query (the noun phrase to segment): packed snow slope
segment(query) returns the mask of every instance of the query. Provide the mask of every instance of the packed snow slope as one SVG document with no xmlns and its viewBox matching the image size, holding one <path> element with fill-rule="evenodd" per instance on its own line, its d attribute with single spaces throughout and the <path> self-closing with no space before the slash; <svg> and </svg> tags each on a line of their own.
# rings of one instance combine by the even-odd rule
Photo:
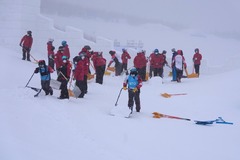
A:
<svg viewBox="0 0 240 160">
<path fill-rule="evenodd" d="M 163 159 L 209 160 L 216 159 L 223 160 L 228 159 L 235 160 L 239 160 L 238 147 L 240 144 L 240 117 L 239 98 L 238 93 L 240 86 L 231 81 L 239 79 L 239 69 L 234 71 L 210 76 L 202 75 L 196 79 L 183 79 L 181 83 L 176 83 L 170 82 L 171 78 L 167 77 L 163 78 L 163 84 L 161 78 L 152 78 L 149 82 L 144 82 L 141 92 L 141 104 L 142 108 L 140 113 L 134 112 L 131 118 L 124 118 L 120 115 L 116 116 L 109 115 L 116 101 L 119 92 L 121 88 L 124 77 L 105 76 L 103 85 L 96 84 L 93 80 L 88 83 L 89 87 L 89 91 L 84 99 L 79 99 L 71 98 L 68 100 L 61 100 L 57 99 L 60 91 L 54 90 L 54 96 L 45 96 L 42 92 L 38 97 L 34 98 L 35 91 L 25 87 L 35 68 L 36 64 L 21 60 L 21 55 L 5 48 L 1 47 L 1 49 L 5 54 L 1 55 L 4 61 L 0 63 L 0 67 L 3 68 L 0 86 L 1 91 L 0 124 L 1 129 L 0 136 L 0 159 L 7 160 L 43 160 L 50 160 L 54 159 L 63 160 L 69 159 L 73 160 L 84 159 L 92 160 L 99 159 L 131 160 L 148 159 L 154 160 Z M 152 118 L 152 114 L 155 110 L 161 113 L 192 119 L 190 120 L 210 120 L 215 119 L 219 116 L 223 117 L 226 121 L 232 121 L 234 125 L 215 124 L 208 126 L 195 125 L 193 121 L 176 120 L 164 118 L 158 119 Z M 122 91 L 117 107 L 122 108 L 127 107 L 127 91 Z M 29 84 L 29 86 L 40 87 L 40 76 L 35 74 Z M 164 93 L 187 93 L 187 95 L 168 98 L 164 98 L 159 94 Z M 56 73 L 52 73 L 52 79 L 56 78 Z"/>
</svg>

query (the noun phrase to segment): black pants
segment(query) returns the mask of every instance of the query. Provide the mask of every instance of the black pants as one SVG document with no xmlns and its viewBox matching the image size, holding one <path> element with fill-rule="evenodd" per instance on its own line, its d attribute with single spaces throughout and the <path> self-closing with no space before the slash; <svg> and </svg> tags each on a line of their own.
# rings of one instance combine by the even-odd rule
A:
<svg viewBox="0 0 240 160">
<path fill-rule="evenodd" d="M 85 90 L 84 89 L 85 87 L 84 80 L 82 81 L 76 80 L 76 86 L 78 86 L 81 91 L 81 94 L 77 97 L 82 98 L 83 98 L 85 94 Z"/>
<path fill-rule="evenodd" d="M 159 76 L 163 78 L 162 75 L 163 77 L 163 68 L 154 68 L 154 76 Z"/>
<path fill-rule="evenodd" d="M 120 76 L 123 70 L 122 65 L 122 63 L 118 63 L 116 64 L 115 65 L 115 76 Z"/>
<path fill-rule="evenodd" d="M 68 81 L 66 80 L 62 80 L 61 82 L 61 86 L 60 87 L 61 91 L 60 98 L 69 98 L 69 95 L 67 87 Z"/>
<path fill-rule="evenodd" d="M 150 66 L 149 77 L 151 78 L 153 76 L 153 72 L 154 70 L 153 66 Z"/>
<path fill-rule="evenodd" d="M 138 73 L 142 80 L 145 81 L 146 81 L 146 66 L 145 66 L 141 68 L 137 68 Z"/>
<path fill-rule="evenodd" d="M 52 96 L 53 91 L 51 87 L 50 86 L 50 80 L 41 80 L 41 84 L 42 88 L 45 92 L 46 96 L 47 95 L 50 93 Z"/>
<path fill-rule="evenodd" d="M 126 73 L 126 75 L 130 74 L 128 72 L 127 66 L 129 65 L 126 63 L 122 63 L 122 67 L 123 69 Z"/>
<path fill-rule="evenodd" d="M 194 66 L 195 70 L 195 73 L 199 75 L 200 65 L 199 64 L 195 64 Z"/>
<path fill-rule="evenodd" d="M 21 59 L 25 60 L 27 56 L 27 60 L 30 61 L 30 48 L 24 47 L 22 49 L 23 54 L 23 58 Z"/>
<path fill-rule="evenodd" d="M 181 79 L 183 74 L 183 70 L 177 69 L 176 67 L 176 72 L 177 82 L 181 82 Z"/>
<path fill-rule="evenodd" d="M 103 84 L 103 78 L 105 71 L 106 66 L 104 65 L 102 66 L 97 66 L 96 69 L 96 83 Z"/>
<path fill-rule="evenodd" d="M 54 60 L 52 57 L 49 57 L 48 60 L 48 64 L 53 70 L 54 68 L 54 63 L 55 65 Z"/>
<path fill-rule="evenodd" d="M 138 112 L 139 112 L 141 108 L 140 103 L 140 90 L 139 90 L 135 92 L 134 93 L 132 89 L 129 89 L 128 92 L 128 98 L 129 96 L 128 101 L 128 107 L 131 109 L 133 107 L 134 103 L 135 100 L 136 110 Z"/>
</svg>

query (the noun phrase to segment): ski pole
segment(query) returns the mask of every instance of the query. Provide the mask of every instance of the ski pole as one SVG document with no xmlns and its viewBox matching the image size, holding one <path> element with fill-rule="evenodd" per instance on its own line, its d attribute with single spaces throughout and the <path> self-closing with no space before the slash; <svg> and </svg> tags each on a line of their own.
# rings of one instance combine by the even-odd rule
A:
<svg viewBox="0 0 240 160">
<path fill-rule="evenodd" d="M 27 87 L 33 77 L 35 73 L 34 72 L 25 86 L 26 87 Z"/>
<path fill-rule="evenodd" d="M 119 94 L 117 98 L 117 102 L 116 100 L 115 106 L 117 106 L 117 103 L 119 99 L 123 88 L 121 88 Z"/>
</svg>

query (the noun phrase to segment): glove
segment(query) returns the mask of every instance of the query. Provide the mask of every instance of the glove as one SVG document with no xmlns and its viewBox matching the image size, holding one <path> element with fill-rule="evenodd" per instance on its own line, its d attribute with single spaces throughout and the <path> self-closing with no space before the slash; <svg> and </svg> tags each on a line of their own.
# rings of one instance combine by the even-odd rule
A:
<svg viewBox="0 0 240 160">
<path fill-rule="evenodd" d="M 135 87 L 133 90 L 134 93 L 138 91 L 137 87 L 136 89 Z"/>
<path fill-rule="evenodd" d="M 38 73 L 39 72 L 39 68 L 36 68 L 34 72 L 34 73 Z"/>
<path fill-rule="evenodd" d="M 124 90 L 127 90 L 127 87 L 123 87 Z"/>
</svg>

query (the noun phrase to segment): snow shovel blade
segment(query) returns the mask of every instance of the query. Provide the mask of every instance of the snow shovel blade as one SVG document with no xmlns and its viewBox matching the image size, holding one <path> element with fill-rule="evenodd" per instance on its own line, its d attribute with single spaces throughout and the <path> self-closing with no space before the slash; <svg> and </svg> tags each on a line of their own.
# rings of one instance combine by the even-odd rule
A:
<svg viewBox="0 0 240 160">
<path fill-rule="evenodd" d="M 164 93 L 160 95 L 166 98 L 170 98 L 172 96 L 170 94 Z"/>
<path fill-rule="evenodd" d="M 88 80 L 90 80 L 94 78 L 94 74 L 88 74 L 87 77 Z"/>
<path fill-rule="evenodd" d="M 72 90 L 68 89 L 68 93 L 70 97 L 75 97 L 75 96 Z"/>
<path fill-rule="evenodd" d="M 107 70 L 114 72 L 115 71 L 115 67 L 108 67 Z"/>
<path fill-rule="evenodd" d="M 78 86 L 74 86 L 73 90 L 73 94 L 75 98 L 79 98 L 78 97 L 81 93 L 81 91 L 79 87 Z"/>
<path fill-rule="evenodd" d="M 193 73 L 189 75 L 187 75 L 187 78 L 198 78 L 198 74 L 194 73 Z"/>
<path fill-rule="evenodd" d="M 106 70 L 104 74 L 107 75 L 111 75 L 111 72 L 107 71 Z"/>
</svg>

